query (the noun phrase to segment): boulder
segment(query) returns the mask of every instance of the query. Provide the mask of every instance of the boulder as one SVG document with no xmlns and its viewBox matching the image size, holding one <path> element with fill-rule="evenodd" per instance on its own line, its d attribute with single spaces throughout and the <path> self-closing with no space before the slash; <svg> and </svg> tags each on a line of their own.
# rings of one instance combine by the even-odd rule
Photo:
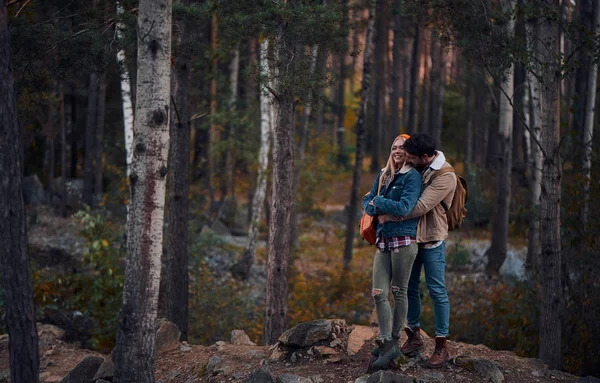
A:
<svg viewBox="0 0 600 383">
<path fill-rule="evenodd" d="M 45 324 L 50 324 L 58 327 L 64 330 L 64 334 L 62 338 L 65 342 L 79 342 L 82 348 L 90 348 L 91 333 L 94 326 L 93 320 L 78 311 L 69 312 L 61 311 L 48 307 L 44 308 L 44 318 L 40 321 Z"/>
<path fill-rule="evenodd" d="M 322 319 L 320 320 L 316 320 L 309 322 L 301 323 L 285 332 L 280 336 L 279 341 L 286 346 L 291 347 L 306 347 L 311 346 L 316 343 L 323 340 L 328 340 L 330 336 L 332 328 L 331 321 Z"/>
<path fill-rule="evenodd" d="M 486 381 L 489 381 L 493 383 L 499 383 L 504 381 L 504 376 L 498 367 L 491 361 L 484 359 L 459 356 L 455 358 L 455 363 L 460 366 L 468 370 L 477 372 L 484 377 Z"/>
<path fill-rule="evenodd" d="M 208 363 L 206 367 L 206 370 L 209 375 L 212 375 L 215 369 L 215 367 L 223 361 L 223 359 L 218 356 L 215 355 L 210 358 Z"/>
<path fill-rule="evenodd" d="M 72 370 L 68 374 L 66 377 L 61 380 L 61 383 L 78 383 L 91 382 L 93 379 L 98 369 L 104 361 L 104 358 L 99 356 L 87 356 Z"/>
<path fill-rule="evenodd" d="M 52 338 L 62 340 L 65 336 L 65 331 L 62 329 L 54 325 L 37 323 L 37 329 L 39 338 Z"/>
<path fill-rule="evenodd" d="M 24 203 L 27 205 L 42 205 L 47 203 L 47 197 L 44 188 L 44 186 L 37 175 L 33 174 L 25 177 L 22 180 L 22 188 Z"/>
<path fill-rule="evenodd" d="M 354 326 L 354 328 L 348 337 L 347 352 L 350 355 L 354 355 L 360 351 L 363 346 L 365 342 L 371 340 L 375 335 L 375 331 L 371 327 L 363 326 Z"/>
<path fill-rule="evenodd" d="M 314 382 L 311 379 L 302 377 L 296 375 L 288 374 L 283 374 L 279 375 L 276 381 L 278 383 L 310 383 Z"/>
<path fill-rule="evenodd" d="M 370 375 L 364 375 L 355 380 L 355 383 L 410 383 L 423 382 L 420 380 L 418 380 L 410 376 L 395 373 L 389 370 L 384 370 L 382 371 L 378 371 Z"/>
<path fill-rule="evenodd" d="M 324 346 L 315 346 L 315 349 L 319 355 L 323 356 L 327 356 L 338 355 L 338 352 L 334 349 L 330 347 Z"/>
<path fill-rule="evenodd" d="M 246 333 L 242 330 L 233 330 L 231 334 L 231 344 L 238 345 L 247 345 L 256 346 L 256 343 L 252 342 Z"/>
<path fill-rule="evenodd" d="M 156 326 L 156 353 L 159 354 L 174 350 L 179 348 L 180 344 L 179 340 L 181 335 L 180 331 L 175 324 L 163 318 L 162 318 L 157 321 Z"/>
<path fill-rule="evenodd" d="M 268 369 L 264 368 L 258 368 L 251 373 L 249 377 L 244 380 L 243 383 L 274 383 L 274 381 Z"/>
<path fill-rule="evenodd" d="M 526 271 L 525 270 L 525 255 L 520 254 L 513 250 L 508 250 L 506 258 L 499 270 L 500 275 L 501 275 L 505 278 L 511 279 L 515 279 L 521 281 L 525 280 Z"/>
<path fill-rule="evenodd" d="M 115 367 L 112 359 L 112 355 L 105 358 L 94 376 L 94 381 L 102 379 L 112 381 L 115 371 Z"/>
</svg>

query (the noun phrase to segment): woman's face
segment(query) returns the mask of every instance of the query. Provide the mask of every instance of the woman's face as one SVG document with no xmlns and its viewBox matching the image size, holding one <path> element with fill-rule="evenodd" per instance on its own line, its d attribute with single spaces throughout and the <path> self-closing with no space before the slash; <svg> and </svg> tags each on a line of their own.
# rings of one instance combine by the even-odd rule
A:
<svg viewBox="0 0 600 383">
<path fill-rule="evenodd" d="M 403 145 L 405 140 L 402 138 L 395 141 L 394 142 L 392 146 L 391 152 L 392 158 L 394 162 L 395 167 L 397 168 L 403 165 L 405 160 L 406 156 L 405 152 L 402 146 Z"/>
</svg>

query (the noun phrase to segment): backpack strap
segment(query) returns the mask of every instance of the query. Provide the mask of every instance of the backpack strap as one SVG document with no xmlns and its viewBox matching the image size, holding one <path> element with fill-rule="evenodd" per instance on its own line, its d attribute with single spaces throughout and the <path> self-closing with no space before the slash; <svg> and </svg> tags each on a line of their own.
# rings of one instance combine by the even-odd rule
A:
<svg viewBox="0 0 600 383">
<path fill-rule="evenodd" d="M 451 166 L 443 168 L 439 169 L 441 170 L 436 170 L 432 175 L 427 183 L 427 186 L 430 186 L 434 179 L 444 174 L 449 173 L 455 173 L 455 169 Z M 443 200 L 441 202 L 442 206 L 446 212 L 448 211 L 450 207 L 445 204 Z"/>
</svg>

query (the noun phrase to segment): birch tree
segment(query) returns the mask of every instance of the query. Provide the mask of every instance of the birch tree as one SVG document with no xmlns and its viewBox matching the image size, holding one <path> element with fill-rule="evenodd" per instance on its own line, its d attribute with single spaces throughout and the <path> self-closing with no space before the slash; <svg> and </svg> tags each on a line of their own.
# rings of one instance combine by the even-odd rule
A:
<svg viewBox="0 0 600 383">
<path fill-rule="evenodd" d="M 357 216 L 360 192 L 359 191 L 365 147 L 365 120 L 366 116 L 369 91 L 371 84 L 371 67 L 373 38 L 376 8 L 376 0 L 370 0 L 368 23 L 366 39 L 363 60 L 363 68 L 362 87 L 360 91 L 360 103 L 357 122 L 355 127 L 357 138 L 355 160 L 351 193 L 349 214 L 346 229 L 346 233 L 343 263 L 345 269 L 349 269 L 352 258 L 353 246 L 355 231 L 357 224 L 356 216 Z"/>
<path fill-rule="evenodd" d="M 117 52 L 117 59 L 121 69 L 120 83 L 124 129 L 124 133 L 126 157 L 126 172 L 128 179 L 131 173 L 131 165 L 133 157 L 133 122 L 134 118 L 131 95 L 130 78 L 126 63 L 125 49 L 123 48 Z M 124 35 L 123 30 L 126 28 L 122 22 L 117 22 L 116 29 L 117 38 L 122 41 L 124 40 Z M 117 16 L 119 17 L 123 15 L 124 11 L 121 3 L 117 1 Z"/>
<path fill-rule="evenodd" d="M 499 100 L 498 144 L 498 150 L 496 168 L 496 197 L 495 212 L 493 221 L 492 240 L 491 247 L 488 254 L 488 260 L 487 271 L 488 275 L 497 275 L 507 255 L 510 202 L 511 189 L 512 151 L 513 109 L 511 99 L 514 92 L 514 65 L 512 62 L 504 73 L 500 86 L 503 94 Z M 509 38 L 514 37 L 514 20 L 511 16 L 506 27 Z M 515 1 L 509 1 L 506 10 L 510 14 L 514 13 Z"/>
<path fill-rule="evenodd" d="M 126 278 L 113 358 L 115 365 L 114 381 L 118 383 L 141 382 L 154 382 L 155 332 L 161 265 L 167 160 L 169 147 L 171 24 L 171 14 L 172 4 L 170 0 L 141 0 L 139 4 L 138 27 L 138 58 L 136 116 L 134 128 L 134 155 L 130 179 L 131 207 L 127 224 L 127 253 L 125 271 Z"/>
<path fill-rule="evenodd" d="M 8 27 L 8 14 L 5 0 L 0 0 L 0 166 L 2 170 L 0 178 L 0 268 L 2 272 L 0 277 L 6 314 L 4 322 L 8 331 L 9 339 L 10 382 L 39 382 L 39 362 L 38 335 L 36 327 L 36 315 L 33 297 L 32 275 L 27 250 L 27 239 L 25 213 L 22 188 L 23 161 L 21 135 L 17 117 L 13 71 L 11 63 L 11 39 Z"/>
<path fill-rule="evenodd" d="M 266 79 L 266 86 L 260 91 L 260 114 L 261 118 L 260 125 L 261 132 L 260 141 L 260 147 L 258 155 L 258 168 L 256 185 L 256 189 L 253 196 L 251 218 L 248 233 L 248 241 L 241 261 L 234 273 L 244 280 L 248 278 L 250 270 L 256 259 L 256 246 L 258 238 L 258 230 L 263 208 L 266 193 L 267 179 L 267 172 L 272 129 L 272 95 L 267 89 L 272 86 L 269 77 L 267 54 L 269 50 L 269 39 L 264 39 L 260 44 L 260 61 L 259 65 L 261 78 Z"/>
</svg>

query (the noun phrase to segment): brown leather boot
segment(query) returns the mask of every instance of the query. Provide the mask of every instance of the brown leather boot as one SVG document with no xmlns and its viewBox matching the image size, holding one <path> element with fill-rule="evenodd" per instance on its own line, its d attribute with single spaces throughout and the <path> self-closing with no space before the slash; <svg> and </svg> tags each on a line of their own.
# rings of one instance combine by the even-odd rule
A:
<svg viewBox="0 0 600 383">
<path fill-rule="evenodd" d="M 435 349 L 433 353 L 427 362 L 427 366 L 431 368 L 438 368 L 443 366 L 449 358 L 449 353 L 448 353 L 446 337 L 436 337 L 435 340 L 436 344 Z"/>
<path fill-rule="evenodd" d="M 423 348 L 423 341 L 421 337 L 420 328 L 416 328 L 412 330 L 406 326 L 405 331 L 407 333 L 408 337 L 407 341 L 403 344 L 400 350 L 403 354 L 407 355 L 419 350 Z"/>
</svg>

